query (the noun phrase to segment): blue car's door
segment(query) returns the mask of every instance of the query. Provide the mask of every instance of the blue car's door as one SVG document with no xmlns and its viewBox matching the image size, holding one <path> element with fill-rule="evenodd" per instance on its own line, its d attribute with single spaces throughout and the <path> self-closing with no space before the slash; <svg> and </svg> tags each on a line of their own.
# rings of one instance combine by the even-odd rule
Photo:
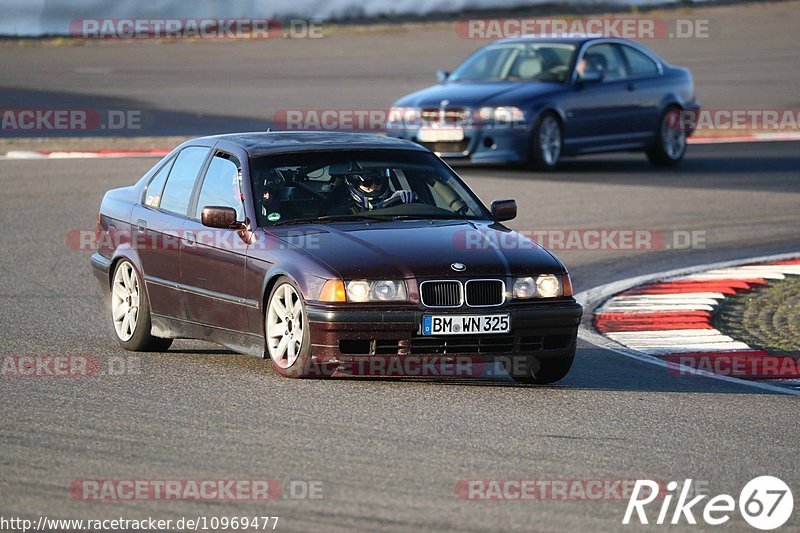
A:
<svg viewBox="0 0 800 533">
<path fill-rule="evenodd" d="M 666 92 L 669 88 L 665 84 L 660 66 L 651 58 L 641 51 L 631 46 L 620 44 L 619 47 L 625 60 L 629 74 L 628 82 L 635 98 L 630 126 L 632 131 L 638 138 L 649 139 L 653 136 L 660 122 L 661 104 Z"/>
<path fill-rule="evenodd" d="M 633 142 L 636 136 L 635 129 L 631 127 L 631 121 L 638 120 L 636 116 L 638 112 L 636 86 L 631 81 L 626 63 L 616 43 L 602 43 L 588 47 L 578 68 L 579 72 L 590 69 L 603 73 L 603 81 L 596 82 L 576 83 L 574 90 L 564 98 L 563 107 L 566 114 L 565 133 L 565 145 L 568 150 L 585 150 L 616 145 L 622 146 Z"/>
</svg>

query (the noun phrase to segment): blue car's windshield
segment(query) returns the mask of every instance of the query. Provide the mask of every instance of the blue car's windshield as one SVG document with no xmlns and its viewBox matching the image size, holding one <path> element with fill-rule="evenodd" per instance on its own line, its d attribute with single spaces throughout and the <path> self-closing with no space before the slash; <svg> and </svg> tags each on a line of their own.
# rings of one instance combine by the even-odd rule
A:
<svg viewBox="0 0 800 533">
<path fill-rule="evenodd" d="M 450 81 L 504 81 L 508 80 L 519 81 L 552 82 L 562 83 L 567 80 L 576 50 L 576 46 L 564 43 L 507 43 L 487 46 L 481 49 L 468 59 L 453 72 L 449 78 Z"/>
</svg>

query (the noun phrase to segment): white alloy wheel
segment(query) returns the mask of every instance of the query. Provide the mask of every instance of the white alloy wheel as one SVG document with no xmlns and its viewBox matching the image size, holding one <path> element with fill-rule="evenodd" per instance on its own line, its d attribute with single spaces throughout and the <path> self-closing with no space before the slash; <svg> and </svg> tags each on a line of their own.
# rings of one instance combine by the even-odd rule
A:
<svg viewBox="0 0 800 533">
<path fill-rule="evenodd" d="M 300 355 L 303 347 L 304 337 L 306 327 L 301 297 L 290 283 L 284 283 L 278 287 L 272 296 L 268 305 L 266 324 L 266 335 L 269 354 L 274 364 L 284 369 L 292 367 Z"/>
<path fill-rule="evenodd" d="M 139 317 L 139 312 L 141 292 L 138 277 L 132 265 L 128 261 L 123 261 L 116 270 L 112 286 L 112 314 L 115 328 L 118 338 L 124 342 L 129 341 L 135 333 Z"/>
</svg>

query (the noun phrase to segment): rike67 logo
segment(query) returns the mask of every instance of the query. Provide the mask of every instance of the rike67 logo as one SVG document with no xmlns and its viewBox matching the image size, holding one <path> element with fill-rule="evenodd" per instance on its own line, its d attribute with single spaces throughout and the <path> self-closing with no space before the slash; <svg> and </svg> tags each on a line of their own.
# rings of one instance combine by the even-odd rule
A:
<svg viewBox="0 0 800 533">
<path fill-rule="evenodd" d="M 659 499 L 661 503 L 655 523 L 661 525 L 667 523 L 675 525 L 685 520 L 687 524 L 697 525 L 697 512 L 706 524 L 714 526 L 725 524 L 737 508 L 737 503 L 733 496 L 722 494 L 712 497 L 701 506 L 701 503 L 708 495 L 700 495 L 690 499 L 692 480 L 688 478 L 681 487 L 675 480 L 666 484 L 666 493 L 662 494 L 659 489 L 664 486 L 652 480 L 637 480 L 630 498 L 622 523 L 626 525 L 630 524 L 635 511 L 639 524 L 649 524 L 645 507 Z M 789 486 L 780 479 L 770 476 L 760 476 L 749 481 L 740 492 L 738 500 L 738 511 L 749 525 L 760 530 L 773 530 L 785 524 L 791 516 L 793 509 L 793 496 Z M 677 497 L 676 503 L 672 508 L 672 503 Z"/>
</svg>

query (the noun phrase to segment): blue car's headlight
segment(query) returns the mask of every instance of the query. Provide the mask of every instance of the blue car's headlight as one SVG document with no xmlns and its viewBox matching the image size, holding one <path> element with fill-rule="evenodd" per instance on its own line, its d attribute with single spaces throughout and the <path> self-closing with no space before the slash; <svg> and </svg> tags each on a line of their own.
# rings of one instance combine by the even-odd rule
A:
<svg viewBox="0 0 800 533">
<path fill-rule="evenodd" d="M 483 107 L 479 108 L 476 114 L 478 121 L 493 123 L 496 125 L 510 125 L 524 123 L 526 119 L 524 112 L 520 108 L 511 106 L 501 106 L 499 107 Z"/>
</svg>

